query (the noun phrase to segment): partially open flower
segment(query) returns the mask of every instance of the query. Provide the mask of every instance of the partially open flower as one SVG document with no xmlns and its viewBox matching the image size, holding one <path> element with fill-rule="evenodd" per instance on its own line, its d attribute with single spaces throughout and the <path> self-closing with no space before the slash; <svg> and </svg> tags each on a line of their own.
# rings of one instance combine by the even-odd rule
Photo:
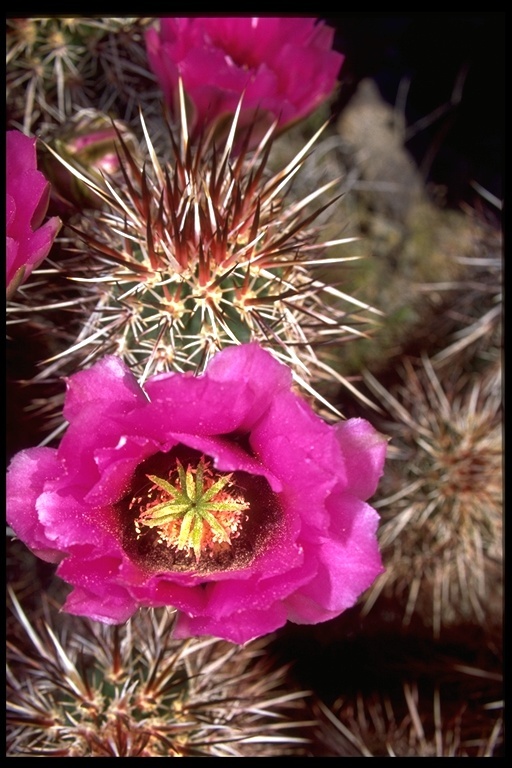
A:
<svg viewBox="0 0 512 768">
<path fill-rule="evenodd" d="M 163 18 L 159 20 L 159 30 L 151 29 L 145 34 L 150 65 L 158 78 L 167 103 L 178 114 L 178 83 L 180 76 L 193 113 L 190 122 L 194 133 L 221 121 L 234 113 L 243 94 L 241 126 L 254 124 L 255 116 L 262 121 L 262 130 L 277 118 L 282 128 L 308 115 L 332 94 L 344 56 L 332 49 L 334 30 L 313 18 L 231 17 L 192 17 L 188 18 Z M 252 138 L 257 143 L 258 135 L 253 126 Z"/>
<path fill-rule="evenodd" d="M 36 139 L 28 137 L 16 130 L 6 132 L 6 281 L 8 296 L 15 290 L 47 256 L 61 225 L 59 217 L 53 217 L 43 224 L 49 201 L 50 184 L 37 168 L 36 147 Z"/>
<path fill-rule="evenodd" d="M 349 607 L 383 570 L 376 538 L 378 515 L 365 501 L 374 493 L 383 469 L 387 440 L 363 419 L 352 419 L 334 426 L 326 424 L 292 389 L 291 371 L 255 343 L 227 348 L 213 357 L 203 375 L 164 373 L 149 378 L 142 389 L 121 359 L 111 356 L 69 378 L 64 415 L 70 425 L 58 448 L 31 448 L 16 454 L 7 473 L 8 521 L 17 535 L 42 559 L 59 563 L 57 574 L 74 587 L 65 604 L 66 611 L 109 623 L 123 623 L 141 606 L 172 606 L 179 610 L 175 634 L 180 637 L 210 634 L 241 644 L 281 627 L 285 622 L 316 623 L 333 618 Z"/>
</svg>

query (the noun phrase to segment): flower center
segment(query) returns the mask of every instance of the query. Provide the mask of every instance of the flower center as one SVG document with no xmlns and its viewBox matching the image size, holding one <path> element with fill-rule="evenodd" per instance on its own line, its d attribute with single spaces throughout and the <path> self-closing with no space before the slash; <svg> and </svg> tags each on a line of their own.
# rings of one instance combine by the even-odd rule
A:
<svg viewBox="0 0 512 768">
<path fill-rule="evenodd" d="M 152 484 L 148 496 L 149 502 L 140 509 L 140 514 L 134 521 L 137 537 L 141 535 L 142 526 L 157 529 L 159 542 L 183 552 L 198 561 L 204 556 L 212 557 L 231 546 L 232 538 L 236 538 L 250 505 L 238 491 L 232 474 L 219 475 L 213 472 L 203 455 L 195 469 L 189 464 L 186 469 L 178 459 L 176 463 L 176 471 L 170 473 L 169 480 L 155 475 L 146 475 Z M 134 498 L 131 507 L 137 502 Z"/>
<path fill-rule="evenodd" d="M 216 471 L 213 458 L 180 443 L 168 452 L 160 452 L 149 457 L 138 466 L 125 496 L 115 504 L 124 550 L 146 572 L 178 571 L 199 574 L 247 567 L 270 540 L 283 534 L 284 521 L 280 499 L 263 476 L 239 470 L 224 472 Z M 217 439 L 227 444 L 235 443 L 238 449 L 250 451 L 242 438 L 225 435 Z"/>
</svg>

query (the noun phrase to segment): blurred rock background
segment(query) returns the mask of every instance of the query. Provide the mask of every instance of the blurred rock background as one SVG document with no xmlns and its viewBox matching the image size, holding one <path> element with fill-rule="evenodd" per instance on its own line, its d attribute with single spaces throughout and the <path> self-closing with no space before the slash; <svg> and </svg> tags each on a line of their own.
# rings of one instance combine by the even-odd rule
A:
<svg viewBox="0 0 512 768">
<path fill-rule="evenodd" d="M 342 288 L 384 311 L 386 319 L 371 338 L 338 349 L 340 364 L 369 395 L 373 394 L 386 414 L 363 413 L 392 438 L 387 474 L 375 501 L 382 515 L 381 540 L 387 573 L 356 607 L 329 624 L 308 628 L 288 626 L 275 643 L 280 651 L 294 656 L 299 680 L 317 691 L 323 756 L 501 756 L 503 748 L 502 627 L 502 319 L 501 315 L 504 118 L 504 15 L 499 13 L 349 13 L 325 18 L 337 29 L 336 46 L 346 54 L 341 85 L 333 111 L 335 129 L 324 145 L 323 173 L 334 176 L 342 166 L 346 193 L 334 215 L 337 224 L 343 216 L 346 235 L 361 238 L 343 249 L 364 257 L 344 274 Z M 360 416 L 365 408 L 342 391 L 339 406 L 346 415 Z M 483 516 L 476 518 L 471 499 L 475 499 Z"/>
</svg>

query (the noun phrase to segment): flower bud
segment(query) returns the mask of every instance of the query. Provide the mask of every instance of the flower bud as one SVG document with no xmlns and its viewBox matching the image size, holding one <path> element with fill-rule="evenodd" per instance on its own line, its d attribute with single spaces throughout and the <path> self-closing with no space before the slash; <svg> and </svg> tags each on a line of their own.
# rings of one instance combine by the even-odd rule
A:
<svg viewBox="0 0 512 768">
<path fill-rule="evenodd" d="M 62 159 L 90 178 L 95 183 L 102 182 L 105 175 L 111 178 L 121 171 L 118 153 L 121 138 L 137 163 L 141 164 L 137 140 L 126 124 L 121 121 L 112 119 L 106 115 L 93 109 L 80 111 L 54 140 L 52 147 Z M 46 152 L 42 160 L 47 176 L 52 180 L 52 205 L 62 215 L 73 213 L 76 209 L 101 207 L 100 199 L 89 186 L 84 183 L 50 152 Z"/>
</svg>

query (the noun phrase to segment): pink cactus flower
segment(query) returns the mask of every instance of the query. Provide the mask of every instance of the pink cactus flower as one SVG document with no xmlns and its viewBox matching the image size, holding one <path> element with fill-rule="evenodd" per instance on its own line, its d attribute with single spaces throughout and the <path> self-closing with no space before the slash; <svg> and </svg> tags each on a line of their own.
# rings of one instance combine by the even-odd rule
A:
<svg viewBox="0 0 512 768">
<path fill-rule="evenodd" d="M 51 218 L 43 224 L 49 204 L 50 184 L 37 168 L 36 139 L 28 137 L 16 130 L 7 131 L 6 138 L 6 274 L 7 293 L 9 297 L 16 289 L 46 257 L 61 226 L 61 220 L 57 217 Z"/>
<path fill-rule="evenodd" d="M 178 107 L 178 82 L 181 77 L 188 102 L 192 110 L 189 129 L 194 134 L 233 115 L 243 94 L 240 126 L 253 124 L 253 145 L 276 118 L 281 129 L 307 116 L 332 94 L 344 57 L 332 49 L 334 29 L 313 18 L 231 17 L 159 18 L 159 30 L 152 28 L 146 34 L 146 45 L 150 65 L 158 79 L 166 101 L 176 115 Z M 254 117 L 258 117 L 258 126 L 254 126 Z"/>
<path fill-rule="evenodd" d="M 293 389 L 291 371 L 256 343 L 225 348 L 214 356 L 202 375 L 171 373 L 154 375 L 141 387 L 121 359 L 109 355 L 90 368 L 68 377 L 64 415 L 69 424 L 58 448 L 41 447 L 24 450 L 14 456 L 7 475 L 7 519 L 14 532 L 39 558 L 58 563 L 57 575 L 74 587 L 63 607 L 67 612 L 114 624 L 126 621 L 139 607 L 173 606 L 177 611 L 176 637 L 211 635 L 242 644 L 291 622 L 313 624 L 331 619 L 352 605 L 383 570 L 376 537 L 378 514 L 366 501 L 373 495 L 383 470 L 387 440 L 362 418 L 327 425 Z"/>
</svg>

